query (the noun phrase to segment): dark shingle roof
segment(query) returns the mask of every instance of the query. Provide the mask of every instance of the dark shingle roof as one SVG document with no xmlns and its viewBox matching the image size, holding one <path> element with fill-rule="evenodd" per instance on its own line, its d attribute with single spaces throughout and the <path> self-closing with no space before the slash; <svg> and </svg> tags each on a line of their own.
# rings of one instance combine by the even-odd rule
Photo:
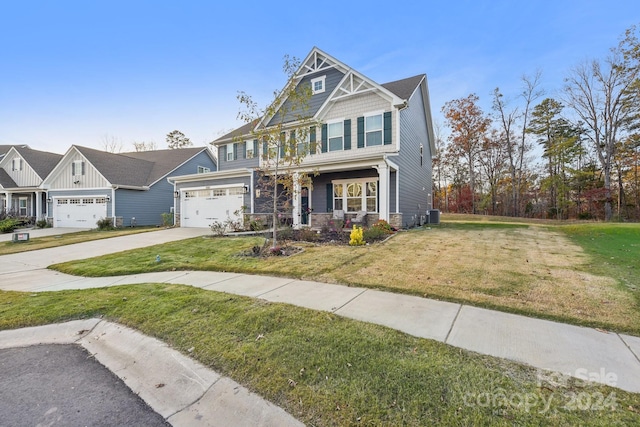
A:
<svg viewBox="0 0 640 427">
<path fill-rule="evenodd" d="M 416 88 L 426 76 L 425 74 L 421 74 L 415 76 L 383 84 L 381 86 L 390 91 L 402 99 L 408 100 L 415 90 Z"/>
<path fill-rule="evenodd" d="M 188 147 L 190 148 L 160 150 L 136 152 L 125 153 L 121 153 L 122 155 L 151 162 L 153 163 L 153 167 L 148 178 L 148 185 L 150 185 L 168 174 L 184 163 L 204 150 L 208 150 L 208 147 Z"/>
<path fill-rule="evenodd" d="M 18 187 L 18 186 L 8 174 L 4 169 L 0 168 L 0 187 L 5 188 L 14 188 Z"/>
<path fill-rule="evenodd" d="M 161 150 L 125 153 L 110 153 L 85 147 L 75 146 L 100 173 L 113 185 L 123 185 L 139 187 L 151 185 L 203 150 L 208 149 L 204 147 Z"/>
<path fill-rule="evenodd" d="M 249 134 L 255 125 L 257 121 L 252 121 L 238 128 L 237 128 L 230 132 L 213 141 L 213 142 L 229 140 L 233 139 L 235 137 L 240 137 Z"/>
<path fill-rule="evenodd" d="M 53 153 L 30 149 L 28 146 L 13 146 L 15 148 L 34 171 L 44 180 L 55 167 L 63 156 L 59 154 Z"/>
</svg>

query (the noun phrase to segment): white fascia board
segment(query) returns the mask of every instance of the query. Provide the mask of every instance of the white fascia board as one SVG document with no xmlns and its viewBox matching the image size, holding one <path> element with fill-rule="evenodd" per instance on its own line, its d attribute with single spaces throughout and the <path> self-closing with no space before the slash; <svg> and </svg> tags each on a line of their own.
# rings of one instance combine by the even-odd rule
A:
<svg viewBox="0 0 640 427">
<path fill-rule="evenodd" d="M 207 173 L 193 174 L 179 176 L 167 177 L 167 181 L 172 184 L 197 181 L 203 180 L 207 180 L 227 178 L 239 178 L 249 176 L 253 173 L 253 169 L 231 169 L 233 170 L 221 171 L 216 171 Z"/>
</svg>

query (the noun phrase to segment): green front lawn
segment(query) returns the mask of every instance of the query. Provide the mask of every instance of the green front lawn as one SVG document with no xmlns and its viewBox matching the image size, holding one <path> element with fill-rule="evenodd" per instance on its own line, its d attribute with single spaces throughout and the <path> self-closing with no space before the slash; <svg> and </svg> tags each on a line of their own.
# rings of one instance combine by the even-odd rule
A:
<svg viewBox="0 0 640 427">
<path fill-rule="evenodd" d="M 418 229 L 399 233 L 386 242 L 361 247 L 303 244 L 304 252 L 288 257 L 257 258 L 241 255 L 255 246 L 262 246 L 264 239 L 257 237 L 218 238 L 198 238 L 52 266 L 56 270 L 76 275 L 91 276 L 116 275 L 173 270 L 207 270 L 282 276 L 388 290 L 490 308 L 571 323 L 640 335 L 640 299 L 634 285 L 640 282 L 640 247 L 637 243 L 640 225 L 594 224 L 563 225 L 467 221 L 444 222 L 440 227 Z M 158 254 L 162 262 L 155 261 Z"/>
<path fill-rule="evenodd" d="M 0 292 L 0 330 L 98 316 L 127 325 L 159 339 L 222 374 L 230 377 L 283 408 L 307 425 L 326 426 L 370 426 L 487 425 L 506 426 L 573 425 L 620 426 L 640 425 L 640 396 L 603 386 L 584 384 L 571 380 L 567 382 L 540 381 L 535 370 L 518 364 L 472 353 L 433 341 L 412 337 L 384 327 L 342 318 L 332 314 L 184 286 L 161 284 L 142 284 L 88 290 L 36 293 Z"/>
</svg>

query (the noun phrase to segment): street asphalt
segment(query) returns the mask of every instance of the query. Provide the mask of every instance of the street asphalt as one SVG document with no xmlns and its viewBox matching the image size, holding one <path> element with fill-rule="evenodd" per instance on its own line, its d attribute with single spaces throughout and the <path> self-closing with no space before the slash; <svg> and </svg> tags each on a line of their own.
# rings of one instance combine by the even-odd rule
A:
<svg viewBox="0 0 640 427">
<path fill-rule="evenodd" d="M 332 312 L 345 317 L 390 327 L 418 337 L 436 340 L 458 347 L 527 364 L 540 369 L 593 380 L 636 393 L 640 393 L 640 338 L 632 336 L 434 300 L 367 289 L 282 278 L 216 272 L 180 271 L 97 278 L 74 277 L 46 269 L 47 265 L 207 234 L 209 230 L 177 228 L 62 247 L 0 257 L 0 289 L 28 292 L 55 291 L 151 282 L 185 284 L 214 291 L 238 294 Z M 163 344 L 129 329 L 92 318 L 83 325 L 72 323 L 24 330 L 0 332 L 0 348 L 21 347 L 29 345 L 68 342 L 84 346 L 101 363 L 122 379 L 128 387 L 166 420 L 175 426 L 210 425 L 300 425 L 293 417 L 229 380 L 196 364 L 185 372 L 180 371 L 183 361 L 174 368 L 163 367 L 167 360 L 186 357 L 174 352 Z M 191 382 L 175 384 L 179 378 L 199 379 Z M 159 360 L 152 362 L 149 354 L 158 354 Z M 159 371 L 167 374 L 158 378 Z"/>
</svg>

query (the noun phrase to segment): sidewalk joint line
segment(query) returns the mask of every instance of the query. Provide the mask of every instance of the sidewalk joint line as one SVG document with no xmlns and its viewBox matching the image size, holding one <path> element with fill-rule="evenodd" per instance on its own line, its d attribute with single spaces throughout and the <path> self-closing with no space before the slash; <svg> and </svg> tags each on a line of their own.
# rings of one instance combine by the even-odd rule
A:
<svg viewBox="0 0 640 427">
<path fill-rule="evenodd" d="M 639 355 L 636 354 L 618 332 L 616 334 L 618 337 L 629 350 L 636 360 L 640 363 L 640 359 Z"/>
<path fill-rule="evenodd" d="M 455 324 L 463 306 L 464 305 L 460 304 L 457 312 L 452 322 L 448 332 L 443 342 L 443 343 L 447 343 L 447 342 Z"/>
<path fill-rule="evenodd" d="M 336 313 L 340 310 L 353 301 L 367 291 L 369 289 L 363 289 L 362 292 L 359 293 L 350 299 L 349 300 L 339 307 L 338 307 L 331 311 L 334 313 Z"/>
<path fill-rule="evenodd" d="M 300 281 L 295 279 L 281 285 L 277 287 L 261 293 L 255 296 L 255 298 L 260 298 L 264 295 L 269 293 L 280 289 L 292 283 Z"/>
</svg>

